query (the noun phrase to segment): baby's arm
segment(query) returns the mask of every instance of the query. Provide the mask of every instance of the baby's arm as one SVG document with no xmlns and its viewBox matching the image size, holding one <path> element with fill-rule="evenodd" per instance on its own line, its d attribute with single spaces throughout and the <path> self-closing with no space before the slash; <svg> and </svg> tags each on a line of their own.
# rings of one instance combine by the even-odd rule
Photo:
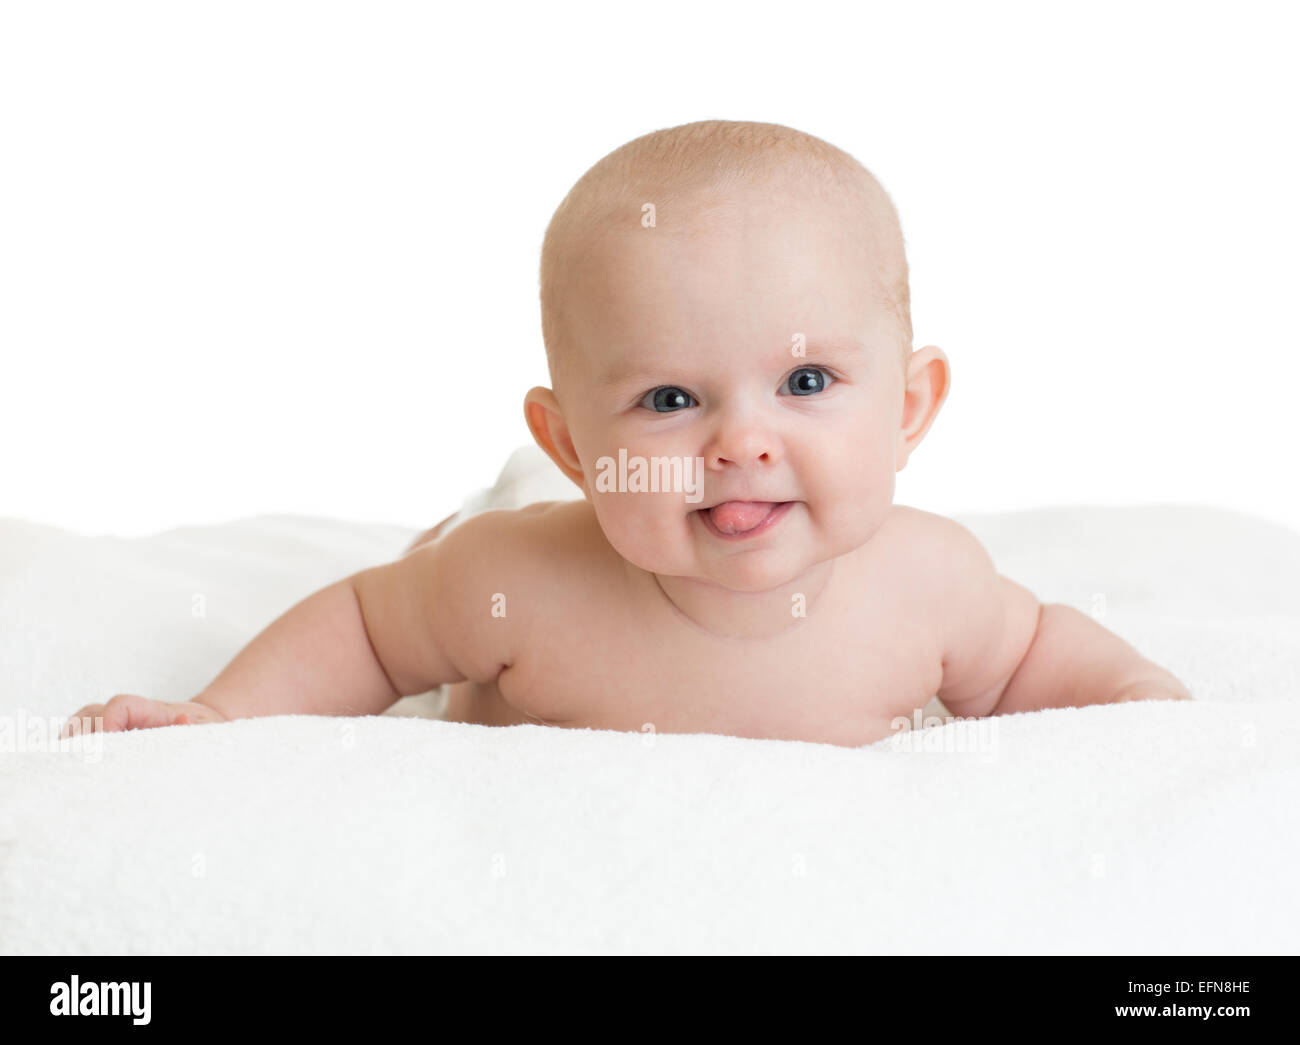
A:
<svg viewBox="0 0 1300 1045">
<path fill-rule="evenodd" d="M 82 708 L 67 725 L 65 733 L 82 732 L 82 721 L 100 718 L 106 731 L 286 714 L 339 715 L 375 715 L 401 698 L 466 678 L 447 652 L 479 637 L 457 626 L 457 605 L 472 574 L 476 526 L 465 526 L 394 561 L 361 571 L 320 590 L 289 609 L 253 639 L 193 701 L 175 704 L 122 693 L 105 704 Z M 471 647 L 467 660 L 477 664 L 481 653 L 501 658 L 500 649 Z M 508 629 L 483 630 L 497 644 L 508 636 Z"/>
<path fill-rule="evenodd" d="M 1042 604 L 1029 590 L 998 574 L 987 551 L 969 531 L 948 519 L 945 523 L 947 580 L 940 586 L 945 632 L 942 687 L 937 695 L 947 709 L 965 718 L 1051 708 L 1155 699 L 1192 699 L 1190 693 L 1170 672 L 1141 656 L 1132 646 L 1088 616 L 1065 604 Z"/>
<path fill-rule="evenodd" d="M 265 628 L 194 700 L 233 718 L 286 714 L 341 715 L 376 715 L 401 698 L 464 678 L 429 639 L 428 587 L 439 549 L 431 544 L 420 551 L 392 562 L 360 571 L 307 597 Z M 423 656 L 414 656 L 412 650 L 418 646 Z"/>
</svg>

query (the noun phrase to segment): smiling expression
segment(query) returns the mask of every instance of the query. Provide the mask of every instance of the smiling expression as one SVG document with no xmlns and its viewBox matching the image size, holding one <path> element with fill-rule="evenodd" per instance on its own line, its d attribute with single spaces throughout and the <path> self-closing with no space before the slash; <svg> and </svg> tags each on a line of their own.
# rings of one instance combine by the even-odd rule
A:
<svg viewBox="0 0 1300 1045">
<path fill-rule="evenodd" d="M 873 240 L 832 208 L 769 184 L 711 204 L 661 209 L 655 227 L 607 228 L 590 237 L 569 272 L 566 310 L 574 355 L 555 390 L 600 523 L 611 544 L 627 561 L 655 574 L 706 579 L 738 591 L 768 590 L 795 578 L 810 567 L 861 546 L 876 532 L 892 505 L 904 387 L 902 329 L 885 302 Z M 601 492 L 591 482 L 598 457 L 616 457 L 621 447 L 630 456 L 704 459 L 703 499 L 692 505 L 681 492 Z"/>
</svg>

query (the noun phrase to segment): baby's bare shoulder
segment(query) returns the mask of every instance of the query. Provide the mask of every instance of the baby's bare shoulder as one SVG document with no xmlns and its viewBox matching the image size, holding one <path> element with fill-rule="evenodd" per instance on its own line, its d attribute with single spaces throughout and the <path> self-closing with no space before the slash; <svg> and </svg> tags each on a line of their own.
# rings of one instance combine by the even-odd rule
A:
<svg viewBox="0 0 1300 1045">
<path fill-rule="evenodd" d="M 492 509 L 470 517 L 439 538 L 437 543 L 445 545 L 444 557 L 458 561 L 465 572 L 475 574 L 479 584 L 509 585 L 518 592 L 537 584 L 551 585 L 557 576 L 567 577 L 571 585 L 573 576 L 585 576 L 613 553 L 587 500 L 537 502 L 518 509 Z M 581 567 L 585 572 L 574 574 L 574 568 Z"/>
<path fill-rule="evenodd" d="M 512 547 L 537 550 L 549 548 L 556 551 L 560 546 L 583 547 L 593 528 L 599 529 L 593 508 L 586 500 L 536 502 L 517 509 L 492 509 L 475 514 L 451 530 L 446 536 L 462 533 L 461 540 L 466 543 L 478 543 L 505 540 Z"/>
<path fill-rule="evenodd" d="M 949 605 L 954 590 L 978 576 L 992 576 L 994 572 L 990 555 L 978 538 L 965 526 L 951 518 L 905 505 L 894 505 L 874 543 L 879 539 L 886 553 L 884 557 L 890 568 L 904 573 L 912 590 L 937 597 L 939 605 Z"/>
<path fill-rule="evenodd" d="M 390 631 L 402 626 L 412 633 L 405 641 L 414 648 L 427 637 L 439 651 L 436 656 L 417 650 L 424 660 L 454 663 L 461 678 L 488 682 L 546 636 L 547 630 L 570 619 L 611 572 L 599 568 L 602 545 L 608 549 L 588 502 L 539 502 L 519 509 L 493 509 L 473 515 L 392 564 L 393 588 L 411 593 L 405 600 L 389 595 L 377 602 L 408 606 L 409 614 L 393 613 Z"/>
<path fill-rule="evenodd" d="M 948 709 L 958 715 L 983 716 L 994 707 L 1008 681 L 1023 658 L 1037 628 L 1040 601 L 1030 590 L 1000 574 L 988 550 L 974 533 L 955 519 L 904 507 L 893 520 L 900 544 L 910 551 L 895 558 L 919 580 L 914 589 L 920 592 L 928 618 L 935 622 L 941 639 L 943 678 L 937 695 Z"/>
<path fill-rule="evenodd" d="M 926 556 L 942 552 L 970 552 L 973 541 L 978 546 L 978 540 L 968 528 L 948 517 L 906 505 L 894 504 L 878 535 L 897 550 L 904 549 Z"/>
</svg>

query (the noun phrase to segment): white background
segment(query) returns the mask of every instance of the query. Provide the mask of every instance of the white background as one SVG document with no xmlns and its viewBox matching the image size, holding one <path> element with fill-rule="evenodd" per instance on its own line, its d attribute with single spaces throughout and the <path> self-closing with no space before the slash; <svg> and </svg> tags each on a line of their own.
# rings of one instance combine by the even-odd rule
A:
<svg viewBox="0 0 1300 1045">
<path fill-rule="evenodd" d="M 0 514 L 120 536 L 257 514 L 291 512 L 428 527 L 493 478 L 511 449 L 529 440 L 520 403 L 530 385 L 547 383 L 537 304 L 537 260 L 546 221 L 574 181 L 606 152 L 648 131 L 708 117 L 786 123 L 844 147 L 878 175 L 899 206 L 911 264 L 915 345 L 940 344 L 952 362 L 953 388 L 942 415 L 898 482 L 898 501 L 945 514 L 1073 504 L 1201 503 L 1257 514 L 1296 527 L 1298 202 L 1296 21 L 1282 3 L 722 3 L 453 5 L 441 3 L 10 3 L 0 4 Z"/>
</svg>

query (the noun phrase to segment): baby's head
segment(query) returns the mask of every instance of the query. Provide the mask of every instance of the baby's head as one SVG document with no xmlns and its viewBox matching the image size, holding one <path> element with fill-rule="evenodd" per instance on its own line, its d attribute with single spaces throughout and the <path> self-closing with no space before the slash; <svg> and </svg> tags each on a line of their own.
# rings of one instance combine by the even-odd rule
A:
<svg viewBox="0 0 1300 1045">
<path fill-rule="evenodd" d="M 921 440 L 948 392 L 948 360 L 933 345 L 913 353 L 907 263 L 896 210 L 878 181 L 851 156 L 819 139 L 777 124 L 705 121 L 651 133 L 618 148 L 589 169 L 560 204 L 546 232 L 540 271 L 543 334 L 553 389 L 534 388 L 525 399 L 526 418 L 537 442 L 585 492 L 611 545 L 630 562 L 655 574 L 699 578 L 740 592 L 771 589 L 870 540 L 892 507 L 895 475 Z M 656 492 L 643 492 L 637 485 L 638 458 L 654 475 Z M 776 510 L 725 502 L 778 502 Z"/>
</svg>

